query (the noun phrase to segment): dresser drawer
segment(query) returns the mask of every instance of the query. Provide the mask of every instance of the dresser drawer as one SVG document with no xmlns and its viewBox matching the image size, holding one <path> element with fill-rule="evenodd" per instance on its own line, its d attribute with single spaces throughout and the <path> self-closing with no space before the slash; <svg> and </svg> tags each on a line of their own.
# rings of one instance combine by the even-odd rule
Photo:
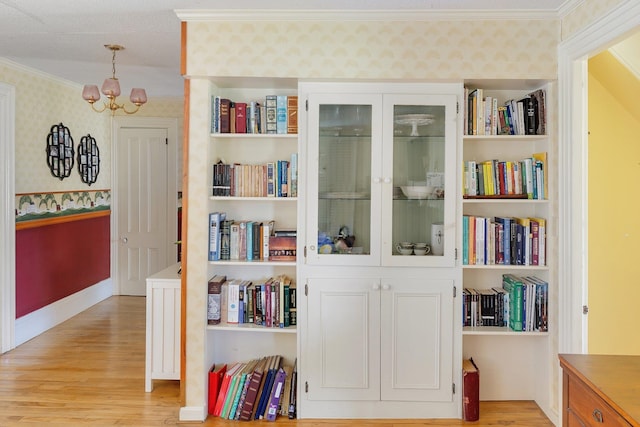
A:
<svg viewBox="0 0 640 427">
<path fill-rule="evenodd" d="M 625 426 L 632 426 L 601 398 L 597 395 L 581 381 L 569 375 L 568 396 L 568 403 L 566 407 L 583 422 L 585 426 L 600 426 L 604 427 Z"/>
</svg>

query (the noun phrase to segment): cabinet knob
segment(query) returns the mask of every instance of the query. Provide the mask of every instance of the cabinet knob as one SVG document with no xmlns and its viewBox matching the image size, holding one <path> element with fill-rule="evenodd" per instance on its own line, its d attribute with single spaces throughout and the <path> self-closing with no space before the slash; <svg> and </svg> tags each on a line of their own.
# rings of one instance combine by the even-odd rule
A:
<svg viewBox="0 0 640 427">
<path fill-rule="evenodd" d="M 374 179 L 373 177 L 373 182 L 377 184 L 379 184 L 381 182 L 381 178 L 377 177 L 375 177 Z"/>
<path fill-rule="evenodd" d="M 389 284 L 384 284 L 382 287 L 383 290 L 387 291 L 391 288 Z"/>
<path fill-rule="evenodd" d="M 310 245 L 309 248 L 311 251 L 315 251 L 316 249 L 315 245 Z"/>
<path fill-rule="evenodd" d="M 594 420 L 598 423 L 603 423 L 603 416 L 602 412 L 598 409 L 594 409 L 592 415 Z"/>
<path fill-rule="evenodd" d="M 380 289 L 380 285 L 378 283 L 374 283 L 372 288 L 374 289 L 372 290 L 378 290 Z"/>
<path fill-rule="evenodd" d="M 392 182 L 390 177 L 385 177 L 384 179 L 384 183 L 388 183 L 387 184 Z"/>
</svg>

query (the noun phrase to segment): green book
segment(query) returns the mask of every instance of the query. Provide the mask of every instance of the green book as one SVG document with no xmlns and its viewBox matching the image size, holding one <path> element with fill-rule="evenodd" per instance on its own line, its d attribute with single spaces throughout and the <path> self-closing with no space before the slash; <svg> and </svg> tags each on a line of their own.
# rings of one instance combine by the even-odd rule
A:
<svg viewBox="0 0 640 427">
<path fill-rule="evenodd" d="M 221 418 L 227 418 L 234 400 L 237 389 L 238 383 L 239 375 L 234 375 L 231 380 L 231 382 L 229 386 L 229 390 L 227 394 L 223 408 L 220 415 Z"/>
<path fill-rule="evenodd" d="M 523 331 L 523 290 L 524 286 L 522 281 L 516 276 L 512 274 L 503 274 L 503 287 L 509 294 L 509 327 L 515 331 Z"/>
<path fill-rule="evenodd" d="M 237 384 L 237 389 L 230 409 L 229 414 L 227 418 L 231 420 L 235 419 L 235 417 L 238 405 L 246 379 L 247 375 L 246 373 L 243 373 L 240 378 Z"/>
</svg>

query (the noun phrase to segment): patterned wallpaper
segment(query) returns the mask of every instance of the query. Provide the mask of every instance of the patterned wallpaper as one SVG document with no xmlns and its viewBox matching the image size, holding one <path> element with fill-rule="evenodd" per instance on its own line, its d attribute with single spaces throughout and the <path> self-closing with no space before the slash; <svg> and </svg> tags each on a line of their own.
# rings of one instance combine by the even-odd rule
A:
<svg viewBox="0 0 640 427">
<path fill-rule="evenodd" d="M 95 114 L 82 98 L 80 86 L 4 60 L 0 58 L 0 80 L 15 87 L 16 92 L 15 161 L 15 193 L 30 193 L 46 191 L 67 191 L 90 188 L 87 184 L 83 184 L 77 171 L 77 161 L 71 175 L 62 181 L 52 175 L 47 165 L 45 149 L 47 136 L 52 125 L 63 123 L 70 131 L 75 148 L 82 137 L 90 133 L 96 140 L 101 154 L 100 171 L 96 183 L 92 184 L 92 188 L 110 188 L 111 184 L 110 176 L 111 162 L 110 150 L 109 119 L 107 115 Z"/>
<path fill-rule="evenodd" d="M 558 20 L 479 20 L 475 21 L 352 21 L 338 22 L 322 21 L 240 22 L 192 22 L 188 24 L 187 73 L 194 76 L 260 76 L 306 78 L 409 79 L 512 78 L 532 78 L 555 79 L 557 66 L 556 51 L 560 33 L 560 25 Z"/>
<path fill-rule="evenodd" d="M 106 113 L 95 113 L 81 97 L 81 85 L 63 80 L 0 58 L 0 81 L 16 87 L 16 112 L 15 187 L 16 193 L 29 193 L 89 190 L 89 186 L 81 181 L 77 168 L 77 160 L 70 176 L 61 181 L 52 175 L 47 165 L 45 149 L 47 136 L 52 125 L 62 123 L 69 128 L 77 152 L 77 145 L 82 136 L 89 134 L 96 139 L 100 152 L 100 172 L 96 182 L 90 187 L 111 189 L 111 134 L 110 115 Z M 179 119 L 178 140 L 179 151 L 178 168 L 178 177 L 181 177 L 182 165 L 182 132 L 183 102 L 182 98 L 150 98 L 149 102 L 136 114 L 140 116 L 153 117 L 174 117 Z"/>
<path fill-rule="evenodd" d="M 111 198 L 111 190 L 97 190 L 93 189 L 90 191 L 81 191 L 67 192 L 16 194 L 15 198 L 16 214 L 16 222 L 20 222 L 33 220 L 46 219 L 98 211 L 110 210 Z"/>
<path fill-rule="evenodd" d="M 561 39 L 564 40 L 568 39 L 571 35 L 597 20 L 614 7 L 624 2 L 626 0 L 584 0 L 580 5 L 573 10 L 567 16 L 562 19 L 562 30 Z"/>
</svg>

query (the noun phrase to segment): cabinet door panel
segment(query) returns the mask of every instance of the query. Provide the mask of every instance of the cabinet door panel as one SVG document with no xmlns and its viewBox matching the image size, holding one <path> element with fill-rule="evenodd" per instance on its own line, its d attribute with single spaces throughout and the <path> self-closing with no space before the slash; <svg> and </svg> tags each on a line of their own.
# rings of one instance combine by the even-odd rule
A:
<svg viewBox="0 0 640 427">
<path fill-rule="evenodd" d="M 381 111 L 381 96 L 366 94 L 332 94 L 325 93 L 309 95 L 308 164 L 308 219 L 306 239 L 307 247 L 307 262 L 312 264 L 347 265 L 378 265 L 380 258 L 380 183 L 380 143 L 382 136 L 380 119 Z"/>
<path fill-rule="evenodd" d="M 381 362 L 381 396 L 383 400 L 424 401 L 452 401 L 453 319 L 453 280 L 403 279 L 384 279 L 381 294 L 381 318 L 386 320 L 381 323 L 381 343 L 388 343 L 382 347 Z"/>
<path fill-rule="evenodd" d="M 392 178 L 392 182 L 383 184 L 383 222 L 382 257 L 384 265 L 411 266 L 453 266 L 455 261 L 455 248 L 456 144 L 456 95 L 430 95 L 384 94 L 383 159 L 383 176 Z M 398 247 L 401 242 L 429 244 L 431 249 L 426 258 L 423 251 L 416 252 L 416 256 L 404 256 Z"/>
<path fill-rule="evenodd" d="M 379 400 L 379 324 L 379 309 L 380 293 L 378 289 L 379 279 L 309 279 L 308 312 L 309 335 L 307 339 L 309 400 Z"/>
</svg>

